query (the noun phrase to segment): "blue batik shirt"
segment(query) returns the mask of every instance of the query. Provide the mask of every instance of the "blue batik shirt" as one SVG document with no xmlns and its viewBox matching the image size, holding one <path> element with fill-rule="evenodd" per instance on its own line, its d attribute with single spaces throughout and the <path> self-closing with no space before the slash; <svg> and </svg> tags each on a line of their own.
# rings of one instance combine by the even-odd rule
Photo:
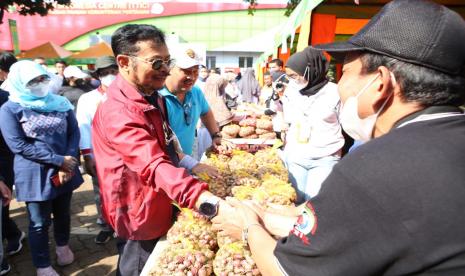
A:
<svg viewBox="0 0 465 276">
<path fill-rule="evenodd" d="M 1 131 L 8 146 L 14 154 L 14 165 L 16 193 L 18 201 L 44 201 L 53 199 L 62 194 L 73 191 L 84 182 L 77 166 L 71 180 L 58 187 L 53 186 L 51 178 L 57 174 L 63 164 L 64 156 L 71 156 L 78 157 L 79 143 L 80 136 L 77 121 L 72 110 L 64 112 L 59 111 L 45 112 L 36 111 L 26 108 L 15 102 L 7 101 L 0 110 Z"/>
</svg>

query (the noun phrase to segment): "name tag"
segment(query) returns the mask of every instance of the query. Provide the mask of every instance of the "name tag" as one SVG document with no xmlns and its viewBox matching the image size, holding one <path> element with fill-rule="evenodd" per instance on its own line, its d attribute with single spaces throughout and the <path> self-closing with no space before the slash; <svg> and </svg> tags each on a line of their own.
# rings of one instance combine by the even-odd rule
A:
<svg viewBox="0 0 465 276">
<path fill-rule="evenodd" d="M 311 137 L 311 126 L 309 123 L 303 122 L 297 122 L 296 125 L 296 138 L 298 143 L 305 144 L 309 142 Z"/>
</svg>

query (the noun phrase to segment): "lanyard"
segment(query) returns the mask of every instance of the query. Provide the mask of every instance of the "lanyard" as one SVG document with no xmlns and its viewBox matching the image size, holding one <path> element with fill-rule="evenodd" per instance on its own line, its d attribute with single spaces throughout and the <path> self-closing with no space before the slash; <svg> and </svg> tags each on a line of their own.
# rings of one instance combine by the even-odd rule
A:
<svg viewBox="0 0 465 276">
<path fill-rule="evenodd" d="M 178 139 L 174 132 L 168 124 L 168 119 L 166 113 L 167 108 L 166 107 L 166 103 L 163 97 L 160 97 L 157 92 L 154 98 L 153 95 L 145 97 L 147 101 L 155 107 L 160 112 L 162 119 L 162 123 L 166 147 L 171 160 L 175 166 L 179 166 L 179 162 L 178 153 L 182 152 Z"/>
<path fill-rule="evenodd" d="M 162 118 L 162 122 L 166 145 L 170 145 L 169 144 L 173 139 L 173 132 L 167 123 L 168 121 L 168 117 L 167 119 L 166 112 L 165 103 L 162 97 L 161 97 L 155 92 L 154 94 L 145 97 L 147 101 L 155 107 L 160 113 Z M 160 100 L 162 103 L 162 105 L 160 105 Z M 160 107 L 163 105 L 163 108 Z"/>
</svg>

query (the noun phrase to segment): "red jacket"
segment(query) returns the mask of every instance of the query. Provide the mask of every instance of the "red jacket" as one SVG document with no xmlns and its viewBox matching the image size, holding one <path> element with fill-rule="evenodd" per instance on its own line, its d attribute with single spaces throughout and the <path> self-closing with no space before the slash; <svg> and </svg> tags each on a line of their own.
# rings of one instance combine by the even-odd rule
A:
<svg viewBox="0 0 465 276">
<path fill-rule="evenodd" d="M 171 226 L 172 210 L 171 201 L 176 201 L 180 206 L 192 208 L 201 192 L 207 188 L 207 184 L 200 182 L 189 175 L 185 169 L 175 167 L 169 159 L 162 125 L 163 119 L 161 111 L 148 103 L 141 94 L 120 75 L 116 79 L 107 90 L 107 99 L 100 104 L 94 117 L 92 129 L 92 140 L 98 175 L 104 217 L 116 232 L 119 237 L 132 240 L 147 240 L 156 238 L 165 234 Z"/>
</svg>

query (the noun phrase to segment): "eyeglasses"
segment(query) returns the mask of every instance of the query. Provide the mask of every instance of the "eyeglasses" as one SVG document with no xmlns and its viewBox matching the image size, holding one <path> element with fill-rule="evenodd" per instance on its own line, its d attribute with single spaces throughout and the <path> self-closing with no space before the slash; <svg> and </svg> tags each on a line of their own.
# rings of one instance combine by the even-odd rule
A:
<svg viewBox="0 0 465 276">
<path fill-rule="evenodd" d="M 304 80 L 304 81 L 310 78 L 310 73 L 309 66 L 306 66 L 306 68 L 304 72 L 303 76 L 299 76 L 301 75 L 295 73 L 287 75 L 286 78 L 289 80 L 293 80 L 298 82 Z M 308 73 L 308 78 L 306 77 L 307 75 Z"/>
<path fill-rule="evenodd" d="M 187 103 L 183 105 L 184 116 L 186 124 L 186 125 L 190 125 L 192 123 L 191 110 L 192 105 L 191 103 Z"/>
<path fill-rule="evenodd" d="M 26 88 L 30 89 L 40 84 L 41 83 L 46 83 L 50 82 L 50 77 L 46 75 L 42 75 L 33 79 L 26 84 Z"/>
<path fill-rule="evenodd" d="M 152 61 L 147 60 L 136 56 L 129 55 L 129 56 L 137 59 L 147 63 L 151 64 L 153 70 L 159 70 L 162 66 L 163 64 L 167 66 L 170 70 L 174 65 L 176 60 L 172 59 L 166 60 L 166 61 L 162 59 L 156 59 Z"/>
</svg>

